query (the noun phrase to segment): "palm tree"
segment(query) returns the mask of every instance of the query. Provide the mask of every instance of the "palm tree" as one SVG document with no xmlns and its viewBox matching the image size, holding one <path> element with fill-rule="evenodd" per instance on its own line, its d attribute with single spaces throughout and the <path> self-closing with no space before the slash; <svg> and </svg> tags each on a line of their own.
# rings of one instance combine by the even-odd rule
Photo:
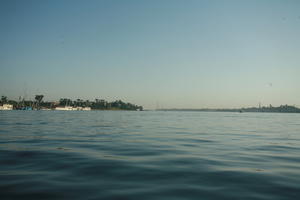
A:
<svg viewBox="0 0 300 200">
<path fill-rule="evenodd" d="M 40 109 L 40 104 L 44 96 L 45 95 L 35 95 L 35 97 L 37 109 Z"/>
<path fill-rule="evenodd" d="M 1 100 L 2 104 L 8 103 L 7 102 L 7 97 L 5 96 L 1 96 Z"/>
</svg>

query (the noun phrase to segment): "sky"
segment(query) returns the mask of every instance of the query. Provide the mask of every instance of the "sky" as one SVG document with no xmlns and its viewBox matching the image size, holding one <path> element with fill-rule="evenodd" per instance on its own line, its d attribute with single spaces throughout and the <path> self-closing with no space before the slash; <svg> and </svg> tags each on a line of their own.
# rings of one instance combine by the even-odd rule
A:
<svg viewBox="0 0 300 200">
<path fill-rule="evenodd" d="M 11 99 L 16 99 L 20 96 L 24 96 L 28 99 L 34 99 L 34 94 L 44 94 L 46 100 L 57 100 L 63 98 L 92 100 L 98 98 L 110 101 L 119 99 L 143 106 L 147 109 L 164 108 L 236 108 L 271 104 L 275 106 L 286 104 L 300 106 L 300 1 L 296 0 L 181 0 L 65 0 L 0 0 L 0 95 L 4 95 Z"/>
</svg>

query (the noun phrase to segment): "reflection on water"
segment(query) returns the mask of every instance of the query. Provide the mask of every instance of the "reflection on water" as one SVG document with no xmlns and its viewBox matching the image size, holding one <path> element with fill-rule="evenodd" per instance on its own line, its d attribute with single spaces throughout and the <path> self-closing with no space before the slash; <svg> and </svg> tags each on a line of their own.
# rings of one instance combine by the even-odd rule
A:
<svg viewBox="0 0 300 200">
<path fill-rule="evenodd" d="M 0 199 L 296 199 L 300 197 L 300 114 L 252 113 L 217 113 L 195 112 L 137 112 L 115 111 L 71 112 L 39 111 L 0 111 Z"/>
</svg>

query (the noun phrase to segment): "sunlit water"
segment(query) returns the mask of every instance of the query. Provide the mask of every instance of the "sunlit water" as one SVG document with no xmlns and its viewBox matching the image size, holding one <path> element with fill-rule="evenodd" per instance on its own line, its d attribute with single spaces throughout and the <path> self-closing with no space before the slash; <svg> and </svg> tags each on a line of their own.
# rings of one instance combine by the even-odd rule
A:
<svg viewBox="0 0 300 200">
<path fill-rule="evenodd" d="M 0 111 L 0 199 L 136 199 L 140 200 L 149 199 L 231 199 L 300 199 L 300 114 L 189 112 L 157 112 L 153 111 L 138 112 L 116 111 Z"/>
</svg>

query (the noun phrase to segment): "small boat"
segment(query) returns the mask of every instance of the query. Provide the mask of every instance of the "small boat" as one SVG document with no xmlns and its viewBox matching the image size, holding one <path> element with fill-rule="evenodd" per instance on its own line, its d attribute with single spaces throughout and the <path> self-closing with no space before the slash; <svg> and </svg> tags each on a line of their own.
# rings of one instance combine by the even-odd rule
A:
<svg viewBox="0 0 300 200">
<path fill-rule="evenodd" d="M 92 109 L 89 107 L 78 107 L 66 106 L 64 107 L 56 107 L 55 110 L 72 111 L 89 111 Z"/>
<path fill-rule="evenodd" d="M 75 107 L 70 106 L 67 106 L 63 107 L 56 107 L 55 110 L 68 111 L 76 110 L 73 108 Z"/>
<path fill-rule="evenodd" d="M 82 110 L 85 111 L 91 111 L 91 107 L 83 107 Z"/>
</svg>

